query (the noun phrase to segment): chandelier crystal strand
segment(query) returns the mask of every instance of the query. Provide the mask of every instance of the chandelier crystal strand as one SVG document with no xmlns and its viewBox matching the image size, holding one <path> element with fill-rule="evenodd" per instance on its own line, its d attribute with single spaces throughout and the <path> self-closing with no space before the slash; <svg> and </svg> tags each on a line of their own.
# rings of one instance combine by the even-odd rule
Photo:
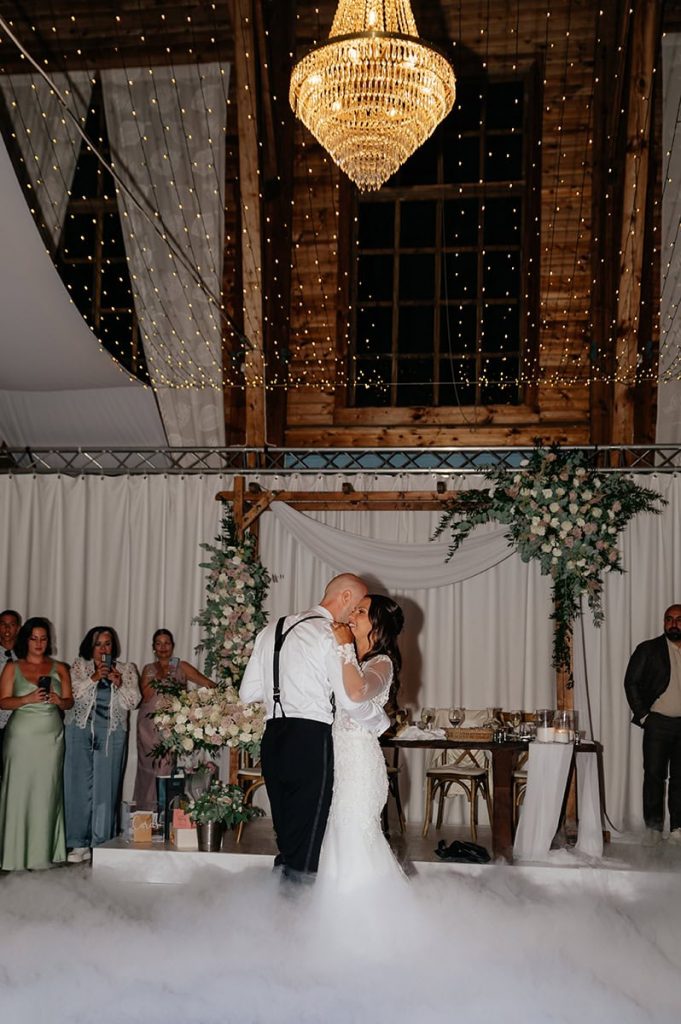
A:
<svg viewBox="0 0 681 1024">
<path fill-rule="evenodd" d="M 451 65 L 441 53 L 419 39 L 409 0 L 340 0 L 328 42 L 312 50 L 293 68 L 290 89 L 291 108 L 346 174 L 363 190 L 378 189 L 430 135 L 454 105 L 455 77 Z"/>
</svg>

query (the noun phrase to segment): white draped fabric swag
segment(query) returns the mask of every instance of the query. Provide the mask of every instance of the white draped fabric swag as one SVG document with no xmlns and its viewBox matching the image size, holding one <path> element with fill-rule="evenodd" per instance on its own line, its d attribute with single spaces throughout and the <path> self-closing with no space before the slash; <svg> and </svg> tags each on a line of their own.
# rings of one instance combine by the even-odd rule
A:
<svg viewBox="0 0 681 1024">
<path fill-rule="evenodd" d="M 72 662 L 87 627 L 109 620 L 120 632 L 124 656 L 141 665 L 151 657 L 151 634 L 161 625 L 175 632 L 178 655 L 191 660 L 200 635 L 191 622 L 204 601 L 203 543 L 218 533 L 221 509 L 214 494 L 233 485 L 230 477 L 204 475 L 99 478 L 0 476 L 0 514 L 4 527 L 0 544 L 0 602 L 27 614 L 46 614 L 55 624 L 60 657 Z M 266 512 L 261 519 L 261 555 L 275 577 L 267 602 L 272 617 L 318 602 L 327 580 L 341 568 L 365 572 L 373 588 L 387 589 L 403 604 L 408 624 L 401 644 L 404 658 L 402 701 L 412 707 L 462 704 L 470 709 L 496 705 L 529 708 L 554 705 L 549 582 L 513 553 L 478 573 L 472 560 L 463 574 L 454 558 L 447 568 L 458 581 L 432 587 L 410 573 L 411 545 L 428 545 L 438 513 L 392 512 L 325 512 L 302 517 L 309 528 L 302 543 L 285 524 L 287 514 Z M 594 630 L 588 612 L 576 639 L 576 701 L 583 727 L 587 726 L 584 675 L 586 670 L 596 737 L 604 743 L 608 809 L 616 826 L 641 827 L 641 732 L 630 724 L 622 683 L 628 657 L 637 643 L 661 632 L 664 608 L 681 597 L 681 479 L 675 476 L 637 478 L 667 497 L 670 503 L 661 516 L 639 516 L 621 539 L 627 574 L 607 576 L 604 595 L 606 623 Z M 422 816 L 423 754 L 413 753 L 406 764 L 402 785 L 412 822 Z M 339 490 L 346 476 L 262 477 L 261 486 L 272 489 Z M 436 477 L 379 477 L 368 474 L 352 480 L 357 490 L 432 489 Z M 332 527 L 336 545 L 345 537 L 348 557 L 344 565 L 340 547 L 325 562 L 322 531 L 313 543 L 312 521 Z M 491 557 L 479 529 L 464 548 L 480 544 L 480 565 Z M 482 486 L 481 477 L 453 478 L 457 488 Z M 383 565 L 368 560 L 372 547 L 386 559 L 391 544 L 395 553 Z M 401 566 L 411 588 L 397 586 Z M 489 528 L 490 545 L 498 545 L 498 530 Z M 368 549 L 356 546 L 356 537 L 371 541 Z M 132 743 L 128 778 L 134 771 L 135 757 Z M 461 816 L 460 800 L 454 800 L 454 815 Z M 385 575 L 393 567 L 398 577 Z"/>
<path fill-rule="evenodd" d="M 215 63 L 167 67 L 103 70 L 101 76 L 107 123 L 116 171 L 143 208 L 152 211 L 163 230 L 157 234 L 126 192 L 117 191 L 136 307 L 149 371 L 156 390 L 168 441 L 173 446 L 224 445 L 224 420 L 222 378 L 222 327 L 220 311 L 224 241 L 224 199 L 226 107 L 230 69 Z M 167 235 L 171 236 L 205 286 L 200 289 L 194 276 L 171 249 Z"/>
<path fill-rule="evenodd" d="M 60 100 L 47 82 L 36 71 L 26 74 L 0 75 L 0 84 L 34 196 L 55 247 L 60 239 L 81 144 L 81 137 L 72 119 L 65 113 Z M 92 91 L 92 71 L 74 71 L 67 75 L 60 72 L 51 74 L 52 81 L 63 97 L 69 109 L 84 130 L 87 110 Z"/>
</svg>

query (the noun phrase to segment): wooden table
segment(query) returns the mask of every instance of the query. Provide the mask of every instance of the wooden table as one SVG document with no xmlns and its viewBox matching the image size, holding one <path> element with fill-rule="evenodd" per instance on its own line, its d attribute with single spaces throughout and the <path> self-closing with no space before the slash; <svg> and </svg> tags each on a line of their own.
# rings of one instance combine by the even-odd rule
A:
<svg viewBox="0 0 681 1024">
<path fill-rule="evenodd" d="M 513 843 L 513 772 L 519 755 L 527 749 L 527 741 L 506 741 L 502 742 L 471 740 L 465 741 L 443 739 L 409 740 L 401 740 L 397 738 L 386 738 L 381 740 L 381 744 L 384 748 L 396 750 L 398 758 L 400 749 L 485 750 L 490 751 L 492 762 L 493 799 L 492 832 L 493 856 L 512 861 Z"/>
</svg>

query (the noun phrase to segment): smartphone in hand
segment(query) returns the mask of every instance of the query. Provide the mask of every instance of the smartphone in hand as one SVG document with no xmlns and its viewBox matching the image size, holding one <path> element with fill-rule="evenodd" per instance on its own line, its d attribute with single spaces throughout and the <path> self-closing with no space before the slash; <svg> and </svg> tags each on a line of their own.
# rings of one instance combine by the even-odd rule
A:
<svg viewBox="0 0 681 1024">
<path fill-rule="evenodd" d="M 52 681 L 51 676 L 40 676 L 38 680 L 38 687 L 45 693 L 49 693 L 51 689 Z"/>
</svg>

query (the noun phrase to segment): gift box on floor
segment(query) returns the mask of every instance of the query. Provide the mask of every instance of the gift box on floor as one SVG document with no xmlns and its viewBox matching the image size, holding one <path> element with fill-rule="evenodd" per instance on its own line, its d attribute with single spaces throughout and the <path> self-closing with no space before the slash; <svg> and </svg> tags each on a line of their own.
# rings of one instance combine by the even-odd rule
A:
<svg viewBox="0 0 681 1024">
<path fill-rule="evenodd" d="M 131 838 L 134 843 L 151 843 L 152 839 L 153 812 L 149 811 L 133 811 L 130 816 L 131 830 Z"/>
</svg>

